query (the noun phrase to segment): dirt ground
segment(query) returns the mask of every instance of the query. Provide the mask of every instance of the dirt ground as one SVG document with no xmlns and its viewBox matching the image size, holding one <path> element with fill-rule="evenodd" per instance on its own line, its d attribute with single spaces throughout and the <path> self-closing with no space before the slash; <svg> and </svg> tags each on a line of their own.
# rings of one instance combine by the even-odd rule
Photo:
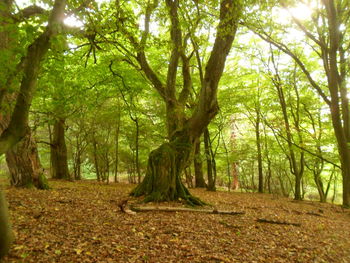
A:
<svg viewBox="0 0 350 263">
<path fill-rule="evenodd" d="M 4 262 L 65 262 L 191 262 L 306 262 L 328 262 L 350 263 L 350 211 L 334 205 L 308 201 L 295 202 L 290 199 L 274 197 L 266 194 L 211 192 L 201 189 L 191 189 L 194 195 L 222 210 L 246 212 L 242 215 L 205 214 L 196 212 L 140 212 L 135 215 L 131 215 L 121 212 L 117 204 L 127 197 L 133 186 L 125 184 L 113 184 L 107 185 L 94 182 L 72 182 L 50 181 L 52 189 L 47 191 L 9 188 L 5 190 L 8 201 L 16 240 Z M 163 203 L 157 205 L 168 206 L 179 206 L 179 203 Z"/>
</svg>

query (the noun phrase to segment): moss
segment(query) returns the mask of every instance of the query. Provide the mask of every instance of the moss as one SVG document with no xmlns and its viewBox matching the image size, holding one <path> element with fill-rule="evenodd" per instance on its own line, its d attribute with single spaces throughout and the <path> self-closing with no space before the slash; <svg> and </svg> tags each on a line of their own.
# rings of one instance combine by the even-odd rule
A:
<svg viewBox="0 0 350 263">
<path fill-rule="evenodd" d="M 141 196 L 145 196 L 144 202 L 174 201 L 183 200 L 192 206 L 197 205 L 204 205 L 204 202 L 197 198 L 192 196 L 183 184 L 181 180 L 181 174 L 189 158 L 191 150 L 191 144 L 187 143 L 187 137 L 179 137 L 178 139 L 162 145 L 158 148 L 150 153 L 146 175 L 142 183 L 137 186 L 131 193 L 131 195 L 136 197 Z"/>
<path fill-rule="evenodd" d="M 43 173 L 41 173 L 38 178 L 38 183 L 37 188 L 39 189 L 46 190 L 50 189 L 47 178 L 46 177 Z"/>
</svg>

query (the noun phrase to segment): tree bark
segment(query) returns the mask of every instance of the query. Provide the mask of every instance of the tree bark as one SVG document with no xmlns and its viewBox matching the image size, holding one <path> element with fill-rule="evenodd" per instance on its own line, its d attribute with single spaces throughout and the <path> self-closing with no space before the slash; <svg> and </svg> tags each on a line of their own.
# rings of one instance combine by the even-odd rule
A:
<svg viewBox="0 0 350 263">
<path fill-rule="evenodd" d="M 41 165 L 39 157 L 35 140 L 32 135 L 29 127 L 28 126 L 27 133 L 24 138 L 6 153 L 6 159 L 7 165 L 9 169 L 11 181 L 11 185 L 18 187 L 35 187 L 39 189 L 47 189 L 49 188 L 47 180 L 43 172 L 44 171 Z"/>
<path fill-rule="evenodd" d="M 13 240 L 13 233 L 11 227 L 10 220 L 9 222 L 8 210 L 4 195 L 0 190 L 0 260 L 6 255 L 8 251 Z"/>
<path fill-rule="evenodd" d="M 211 152 L 211 148 L 210 137 L 208 129 L 206 128 L 204 131 L 204 137 L 205 151 L 207 166 L 207 175 L 208 181 L 207 190 L 212 191 L 216 191 L 214 176 L 214 165 L 212 161 L 213 160 Z"/>
<path fill-rule="evenodd" d="M 78 135 L 76 138 L 76 148 L 74 156 L 74 162 L 73 166 L 74 172 L 74 180 L 81 180 L 82 178 L 81 174 L 82 156 L 83 149 L 82 144 L 81 138 Z"/>
<path fill-rule="evenodd" d="M 194 153 L 194 157 L 193 164 L 194 162 L 195 180 L 195 187 L 198 188 L 205 188 L 206 186 L 206 184 L 203 175 L 203 170 L 201 157 L 200 148 L 201 143 L 199 139 L 195 144 L 194 149 L 195 147 Z"/>
<path fill-rule="evenodd" d="M 46 177 L 43 172 L 40 161 L 35 140 L 32 135 L 30 127 L 27 127 L 25 135 L 20 142 L 6 152 L 6 160 L 10 175 L 10 179 L 11 185 L 18 187 L 35 187 L 39 189 L 47 189 L 49 188 Z M 8 114 L 4 116 L 0 116 L 0 131 L 4 130 L 8 126 L 10 115 Z M 10 104 L 11 99 L 9 99 L 8 93 L 5 99 Z"/>
<path fill-rule="evenodd" d="M 50 149 L 51 151 L 51 177 L 55 179 L 63 179 L 67 180 L 70 179 L 68 169 L 67 153 L 67 149 L 65 141 L 65 119 L 60 118 L 55 121 L 53 129 L 53 136 Z"/>
<path fill-rule="evenodd" d="M 138 183 L 142 182 L 141 181 L 141 173 L 140 169 L 139 154 L 139 122 L 137 116 L 134 121 L 136 130 L 135 141 L 135 162 L 137 175 L 138 179 Z"/>
<path fill-rule="evenodd" d="M 119 106 L 119 102 L 118 105 L 118 109 L 117 122 L 117 126 L 115 132 L 115 159 L 114 176 L 114 182 L 117 183 L 118 181 L 118 174 L 119 156 L 119 143 L 120 125 L 121 124 L 120 121 L 121 115 Z"/>
<path fill-rule="evenodd" d="M 97 181 L 101 181 L 101 173 L 100 169 L 99 160 L 97 149 L 97 143 L 95 138 L 93 134 L 93 142 L 92 140 L 93 148 L 93 156 L 95 168 L 96 176 L 97 177 Z"/>
<path fill-rule="evenodd" d="M 256 111 L 256 120 L 255 124 L 256 142 L 257 150 L 258 170 L 258 192 L 263 194 L 264 190 L 263 169 L 262 160 L 261 142 L 260 135 L 260 108 L 261 107 L 257 106 Z"/>
</svg>

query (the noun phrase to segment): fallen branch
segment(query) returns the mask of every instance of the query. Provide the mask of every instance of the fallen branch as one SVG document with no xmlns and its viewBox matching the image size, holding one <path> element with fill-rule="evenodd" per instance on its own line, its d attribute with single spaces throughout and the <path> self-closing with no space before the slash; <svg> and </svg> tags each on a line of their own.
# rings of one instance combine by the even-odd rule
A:
<svg viewBox="0 0 350 263">
<path fill-rule="evenodd" d="M 238 215 L 245 214 L 245 212 L 228 211 L 218 210 L 216 208 L 212 209 L 195 209 L 191 208 L 175 207 L 163 207 L 155 206 L 157 207 L 151 206 L 144 207 L 136 206 L 131 206 L 130 209 L 135 212 L 146 212 L 150 211 L 165 212 L 195 212 L 199 213 L 216 214 Z"/>
<path fill-rule="evenodd" d="M 260 218 L 256 220 L 257 222 L 264 223 L 276 224 L 285 225 L 291 225 L 300 227 L 301 225 L 301 223 L 297 223 L 282 221 L 272 220 L 261 218 Z"/>
<path fill-rule="evenodd" d="M 315 216 L 322 217 L 322 215 L 318 213 L 314 212 L 308 212 L 305 214 Z"/>
<path fill-rule="evenodd" d="M 128 201 L 128 199 L 124 199 L 126 200 L 122 200 L 118 205 L 122 212 L 133 215 L 137 214 L 135 212 L 130 210 L 127 205 Z"/>
</svg>

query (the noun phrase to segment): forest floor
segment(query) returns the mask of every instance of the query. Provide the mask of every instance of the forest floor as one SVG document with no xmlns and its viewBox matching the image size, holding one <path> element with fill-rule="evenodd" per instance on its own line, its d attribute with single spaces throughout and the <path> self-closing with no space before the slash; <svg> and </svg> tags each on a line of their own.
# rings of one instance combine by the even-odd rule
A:
<svg viewBox="0 0 350 263">
<path fill-rule="evenodd" d="M 267 194 L 261 194 L 229 192 L 209 192 L 202 189 L 191 189 L 192 193 L 221 210 L 227 210 L 246 213 L 241 215 L 208 214 L 193 212 L 142 212 L 132 215 L 121 212 L 117 204 L 127 197 L 133 186 L 125 184 L 112 184 L 108 185 L 85 181 L 76 182 L 50 181 L 51 190 L 46 191 L 9 188 L 5 190 L 9 205 L 15 236 L 15 242 L 4 262 L 65 262 L 163 262 L 272 262 L 339 262 L 346 263 L 350 262 L 350 211 L 334 205 L 308 201 L 296 202 L 286 198 L 276 198 Z M 179 203 L 161 203 L 162 206 L 179 206 Z M 272 224 L 272 222 L 289 223 L 296 224 Z M 271 222 L 258 222 L 260 218 Z"/>
</svg>

